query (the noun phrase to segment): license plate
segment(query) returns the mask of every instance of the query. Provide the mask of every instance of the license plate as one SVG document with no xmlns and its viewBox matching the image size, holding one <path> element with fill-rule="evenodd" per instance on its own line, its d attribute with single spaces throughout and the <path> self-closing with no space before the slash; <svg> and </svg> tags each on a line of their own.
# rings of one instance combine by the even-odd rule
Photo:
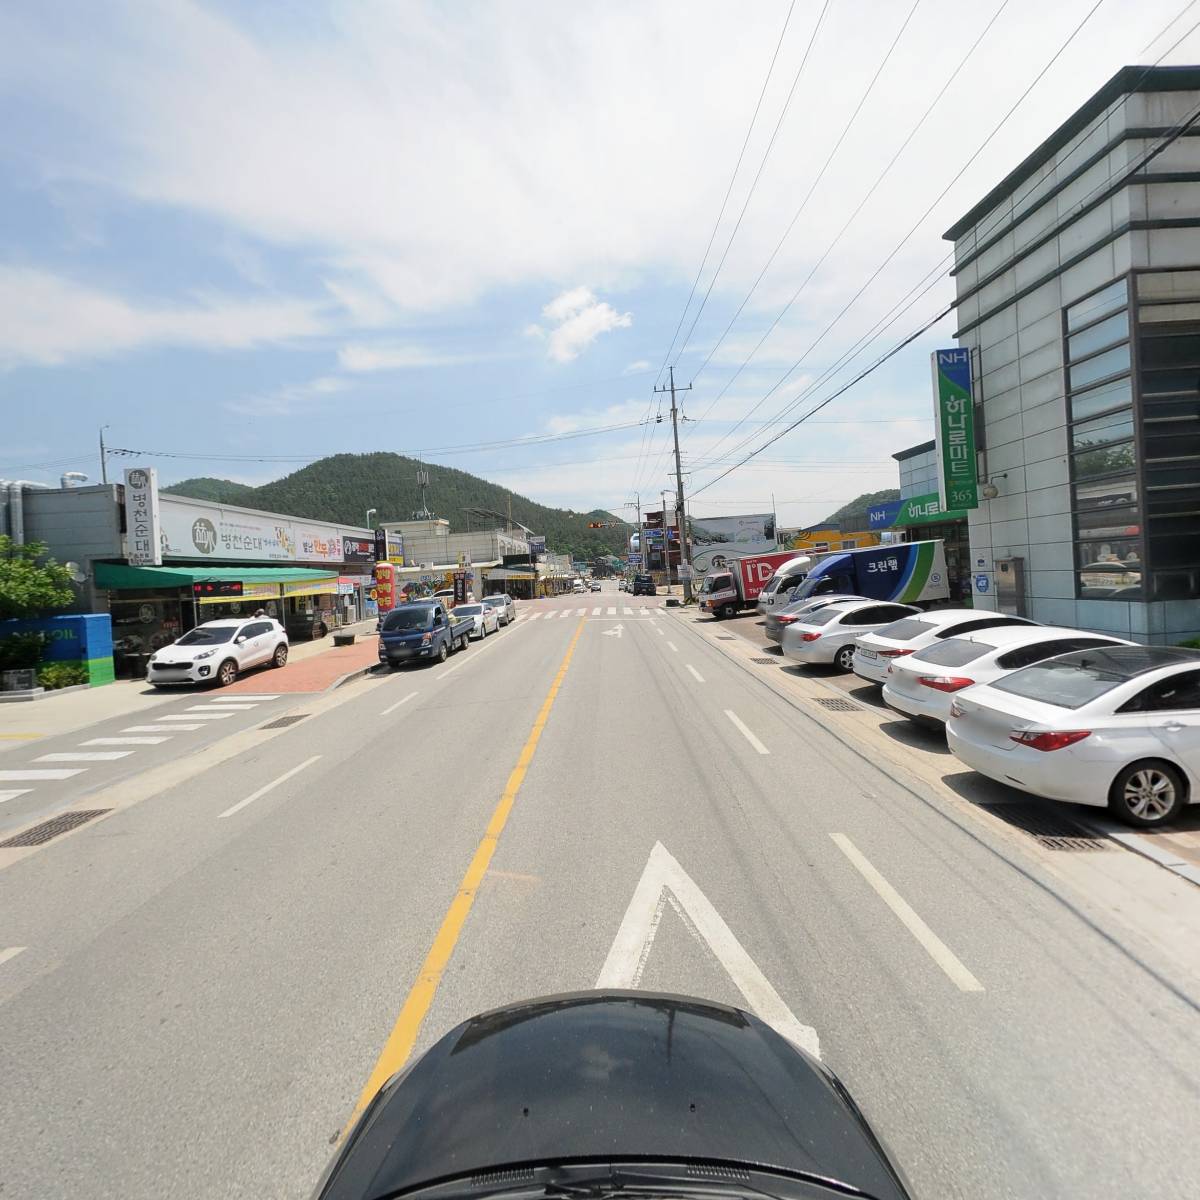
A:
<svg viewBox="0 0 1200 1200">
<path fill-rule="evenodd" d="M 873 660 L 877 659 L 878 655 L 875 651 L 859 647 L 858 652 L 863 658 Z"/>
</svg>

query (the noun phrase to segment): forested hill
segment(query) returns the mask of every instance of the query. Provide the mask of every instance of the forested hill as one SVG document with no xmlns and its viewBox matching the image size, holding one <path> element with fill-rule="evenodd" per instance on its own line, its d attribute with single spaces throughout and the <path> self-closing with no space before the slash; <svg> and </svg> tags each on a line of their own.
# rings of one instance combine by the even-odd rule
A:
<svg viewBox="0 0 1200 1200">
<path fill-rule="evenodd" d="M 392 452 L 343 454 L 321 459 L 283 478 L 257 487 L 211 477 L 191 478 L 164 488 L 165 492 L 292 515 L 363 526 L 368 508 L 377 508 L 376 521 L 407 520 L 422 504 L 416 480 L 418 461 Z M 483 508 L 507 516 L 511 499 L 511 518 L 546 536 L 549 549 L 589 559 L 603 553 L 624 553 L 629 527 L 589 530 L 588 521 L 615 519 L 607 512 L 580 513 L 544 506 L 468 472 L 437 465 L 426 465 L 430 478 L 426 502 L 436 516 L 449 520 L 454 532 L 468 529 L 468 509 Z M 470 527 L 481 528 L 490 518 L 470 513 Z"/>
<path fill-rule="evenodd" d="M 899 489 L 885 489 L 879 491 L 862 494 L 845 504 L 818 525 L 822 528 L 839 528 L 844 531 L 865 531 L 868 527 L 867 514 L 869 510 L 900 499 Z"/>
</svg>

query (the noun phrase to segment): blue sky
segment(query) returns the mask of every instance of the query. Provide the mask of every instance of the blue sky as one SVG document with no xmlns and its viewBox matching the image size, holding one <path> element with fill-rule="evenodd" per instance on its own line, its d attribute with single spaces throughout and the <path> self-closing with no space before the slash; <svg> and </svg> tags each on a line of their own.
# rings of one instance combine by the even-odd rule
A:
<svg viewBox="0 0 1200 1200">
<path fill-rule="evenodd" d="M 387 449 L 406 453 L 621 426 L 601 434 L 520 447 L 430 453 L 430 460 L 473 471 L 552 505 L 619 508 L 639 490 L 646 505 L 669 483 L 665 435 L 653 389 L 715 222 L 790 4 L 646 3 L 344 3 L 325 5 L 205 3 L 16 3 L 0 15 L 0 475 L 52 480 L 65 468 L 97 475 L 96 428 L 105 423 L 110 444 L 150 452 L 165 481 L 203 473 L 262 483 L 325 453 Z M 948 194 L 922 215 L 1091 6 L 1092 2 L 833 0 L 799 72 L 821 5 L 795 4 L 700 285 L 711 292 L 676 369 L 686 394 L 684 444 L 689 486 L 699 489 L 776 427 L 765 423 L 801 397 L 800 413 L 952 299 L 941 232 L 1126 61 L 1152 62 L 1198 19 L 1177 0 L 1108 0 Z M 785 524 L 810 523 L 862 490 L 896 484 L 891 452 L 930 436 L 928 351 L 952 340 L 948 319 L 801 428 L 696 497 L 695 514 L 778 509 Z M 992 16 L 996 21 L 865 207 L 804 287 L 800 286 Z M 936 284 L 842 370 L 823 375 L 924 278 Z M 822 331 L 915 223 L 916 231 L 832 330 Z M 754 281 L 807 193 L 798 221 L 761 282 Z M 1189 61 L 1199 48 L 1189 36 L 1164 61 Z M 884 58 L 884 69 L 856 117 L 855 109 Z M 799 288 L 769 339 L 755 347 Z"/>
</svg>

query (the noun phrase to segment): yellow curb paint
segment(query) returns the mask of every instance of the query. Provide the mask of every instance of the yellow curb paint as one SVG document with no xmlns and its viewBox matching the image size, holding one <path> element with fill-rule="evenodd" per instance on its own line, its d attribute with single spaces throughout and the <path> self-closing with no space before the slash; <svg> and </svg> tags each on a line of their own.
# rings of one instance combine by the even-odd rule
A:
<svg viewBox="0 0 1200 1200">
<path fill-rule="evenodd" d="M 514 804 L 585 625 L 581 619 L 525 743 L 456 894 L 449 907 L 392 1030 L 369 1077 L 343 1134 L 350 1129 L 378 1091 L 407 1061 L 456 945 Z"/>
</svg>

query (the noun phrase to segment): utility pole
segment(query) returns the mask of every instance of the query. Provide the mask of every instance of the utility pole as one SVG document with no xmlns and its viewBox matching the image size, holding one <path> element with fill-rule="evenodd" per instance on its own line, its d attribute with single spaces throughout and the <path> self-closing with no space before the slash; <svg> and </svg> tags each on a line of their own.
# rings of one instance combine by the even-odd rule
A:
<svg viewBox="0 0 1200 1200">
<path fill-rule="evenodd" d="M 668 537 L 668 528 L 666 501 L 667 490 L 661 489 L 660 493 L 662 520 L 662 550 L 664 567 L 666 575 L 667 594 L 670 595 L 671 584 L 670 569 L 670 559 Z"/>
<path fill-rule="evenodd" d="M 677 488 L 676 497 L 676 518 L 680 534 L 681 550 L 681 566 L 686 565 L 683 584 L 685 602 L 690 602 L 692 598 L 692 582 L 690 578 L 691 557 L 683 516 L 685 508 L 678 428 L 678 412 L 675 392 L 691 390 L 691 384 L 677 389 L 673 378 L 673 365 L 670 369 L 669 387 L 656 387 L 654 392 L 665 392 L 669 390 L 671 397 L 671 415 L 674 445 L 675 471 Z"/>
<path fill-rule="evenodd" d="M 99 440 L 100 458 L 101 476 L 103 485 L 108 483 L 106 449 L 104 437 L 104 430 L 109 426 L 103 425 L 99 428 Z"/>
</svg>

